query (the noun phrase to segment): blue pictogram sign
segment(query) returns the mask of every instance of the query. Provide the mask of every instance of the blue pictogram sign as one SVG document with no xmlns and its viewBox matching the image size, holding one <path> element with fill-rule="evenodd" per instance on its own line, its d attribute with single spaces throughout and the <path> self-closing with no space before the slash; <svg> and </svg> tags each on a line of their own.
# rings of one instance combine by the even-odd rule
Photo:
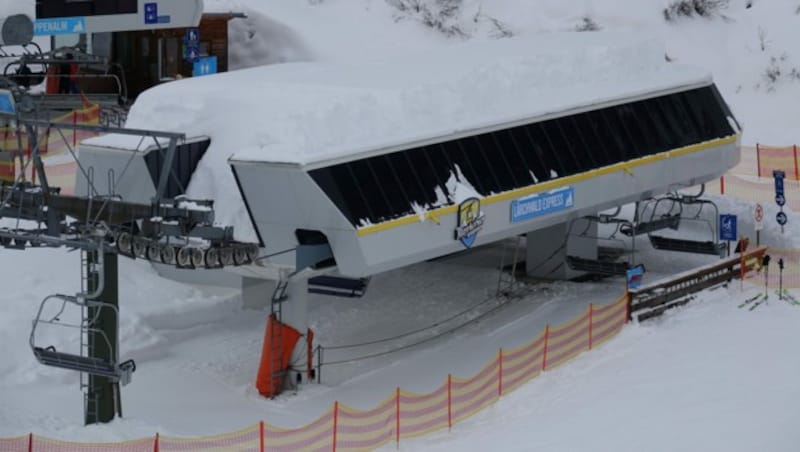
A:
<svg viewBox="0 0 800 452">
<path fill-rule="evenodd" d="M 212 75 L 217 73 L 217 56 L 210 56 L 212 57 L 207 57 L 196 59 L 193 66 L 193 76 L 197 77 L 200 76 Z"/>
<path fill-rule="evenodd" d="M 721 214 L 719 222 L 719 236 L 721 240 L 729 241 L 733 241 L 737 240 L 737 215 Z"/>
<path fill-rule="evenodd" d="M 775 198 L 776 204 L 780 206 L 784 206 L 786 201 L 785 198 L 784 185 L 785 171 L 774 170 L 773 173 L 775 189 Z"/>
<path fill-rule="evenodd" d="M 144 3 L 144 24 L 155 24 L 159 23 L 158 10 L 158 4 L 154 2 L 149 3 Z"/>
</svg>

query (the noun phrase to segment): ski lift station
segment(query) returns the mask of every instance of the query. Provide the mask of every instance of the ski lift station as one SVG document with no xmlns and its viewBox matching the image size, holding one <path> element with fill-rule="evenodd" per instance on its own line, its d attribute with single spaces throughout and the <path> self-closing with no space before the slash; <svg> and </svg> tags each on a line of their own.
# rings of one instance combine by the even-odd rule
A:
<svg viewBox="0 0 800 452">
<path fill-rule="evenodd" d="M 184 161 L 171 169 L 175 183 L 171 194 L 212 197 L 216 218 L 260 245 L 260 256 L 250 265 L 201 272 L 225 273 L 240 280 L 245 303 L 269 305 L 279 321 L 302 333 L 307 330 L 306 299 L 308 279 L 322 293 L 362 294 L 371 275 L 513 237 L 527 236 L 526 271 L 533 277 L 568 280 L 587 273 L 622 274 L 635 262 L 609 259 L 598 251 L 597 224 L 612 223 L 632 239 L 646 234 L 657 249 L 719 255 L 724 251 L 712 226 L 708 242 L 689 241 L 658 231 L 680 228 L 682 206 L 710 203 L 697 195 L 678 195 L 678 191 L 716 179 L 739 162 L 739 126 L 708 74 L 702 70 L 666 61 L 660 45 L 617 34 L 580 33 L 455 46 L 392 60 L 354 64 L 298 63 L 262 67 L 166 84 L 142 93 L 130 113 L 128 127 L 177 129 L 188 135 Z M 100 192 L 125 199 L 149 199 L 155 191 L 154 163 L 164 148 L 109 134 L 83 142 L 80 151 L 81 166 L 93 169 Z M 624 219 L 607 211 L 636 202 L 636 218 Z M 178 279 L 199 280 L 198 272 L 171 269 L 165 273 Z M 308 348 L 303 335 L 291 350 L 301 354 Z M 278 354 L 287 344 L 270 344 L 264 350 Z M 87 190 L 87 181 L 78 177 L 76 193 Z M 652 206 L 662 201 L 672 206 L 665 213 Z M 273 332 L 266 342 L 279 341 Z M 271 393 L 274 381 L 262 393 Z"/>
</svg>

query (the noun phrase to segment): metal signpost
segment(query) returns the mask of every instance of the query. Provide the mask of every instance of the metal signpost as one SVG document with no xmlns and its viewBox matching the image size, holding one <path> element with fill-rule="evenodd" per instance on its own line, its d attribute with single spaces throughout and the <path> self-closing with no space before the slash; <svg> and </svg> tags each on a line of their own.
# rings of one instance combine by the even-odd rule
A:
<svg viewBox="0 0 800 452">
<path fill-rule="evenodd" d="M 727 242 L 727 255 L 730 256 L 730 241 L 736 241 L 738 236 L 737 231 L 737 216 L 729 214 L 721 214 L 719 224 L 719 234 L 720 240 L 723 240 Z"/>
<path fill-rule="evenodd" d="M 787 216 L 783 210 L 783 207 L 786 203 L 784 187 L 785 171 L 774 170 L 773 173 L 775 189 L 775 202 L 780 208 L 780 210 L 776 216 L 776 221 L 781 227 L 781 233 L 784 234 L 784 227 L 788 220 Z"/>
<path fill-rule="evenodd" d="M 763 219 L 764 213 L 763 206 L 759 203 L 757 203 L 754 210 L 754 214 L 756 237 L 756 246 L 760 246 L 760 232 L 763 228 Z"/>
</svg>

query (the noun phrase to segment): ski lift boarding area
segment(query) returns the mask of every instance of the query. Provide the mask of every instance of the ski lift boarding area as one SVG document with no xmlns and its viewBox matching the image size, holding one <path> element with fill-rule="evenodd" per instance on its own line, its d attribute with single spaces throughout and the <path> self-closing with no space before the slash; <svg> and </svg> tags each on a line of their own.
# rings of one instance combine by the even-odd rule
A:
<svg viewBox="0 0 800 452">
<path fill-rule="evenodd" d="M 358 66 L 320 62 L 273 65 L 166 84 L 142 93 L 129 114 L 128 127 L 170 129 L 210 140 L 202 159 L 181 178 L 189 181 L 185 190 L 191 197 L 213 197 L 217 221 L 234 226 L 243 239 L 258 241 L 264 249 L 250 276 L 272 264 L 292 266 L 296 256 L 285 252 L 301 245 L 328 245 L 340 275 L 362 277 L 589 216 L 604 210 L 714 180 L 738 163 L 740 128 L 709 76 L 700 69 L 665 61 L 661 45 L 620 34 L 602 33 L 556 35 L 455 46 L 384 61 L 359 62 Z M 119 137 L 103 136 L 81 144 L 81 165 L 95 168 L 96 179 L 113 169 L 117 185 L 152 179 L 147 173 L 145 145 L 120 146 Z"/>
</svg>

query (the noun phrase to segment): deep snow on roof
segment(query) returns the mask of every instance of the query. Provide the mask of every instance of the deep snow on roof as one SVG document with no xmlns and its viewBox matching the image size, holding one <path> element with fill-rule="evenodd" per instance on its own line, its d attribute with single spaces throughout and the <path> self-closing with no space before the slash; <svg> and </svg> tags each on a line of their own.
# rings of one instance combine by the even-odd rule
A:
<svg viewBox="0 0 800 452">
<path fill-rule="evenodd" d="M 526 39 L 507 39 L 490 42 L 456 44 L 427 53 L 408 54 L 354 64 L 320 62 L 273 65 L 167 83 L 142 93 L 130 112 L 127 127 L 186 132 L 187 136 L 206 135 L 212 138 L 210 153 L 239 160 L 299 164 L 312 164 L 420 140 L 433 139 L 464 131 L 560 112 L 597 103 L 612 101 L 680 86 L 710 82 L 708 74 L 697 68 L 666 62 L 662 45 L 641 35 L 597 32 L 589 33 L 553 33 Z M 112 137 L 93 140 L 93 144 L 103 145 L 103 140 L 119 141 Z"/>
</svg>

